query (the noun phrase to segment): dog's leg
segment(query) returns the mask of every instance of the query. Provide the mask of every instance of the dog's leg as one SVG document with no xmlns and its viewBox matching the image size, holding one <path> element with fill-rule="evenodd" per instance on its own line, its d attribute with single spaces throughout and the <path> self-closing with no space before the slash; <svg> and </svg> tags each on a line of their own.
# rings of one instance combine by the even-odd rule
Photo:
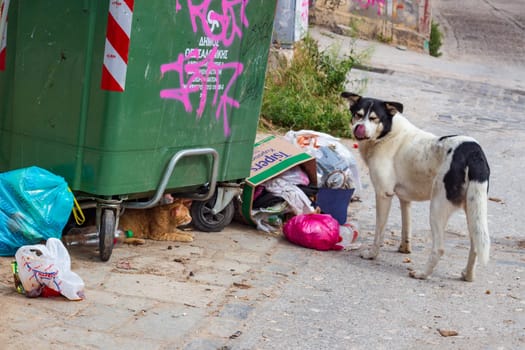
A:
<svg viewBox="0 0 525 350">
<path fill-rule="evenodd" d="M 365 259 L 375 259 L 379 253 L 379 249 L 383 242 L 384 230 L 388 217 L 391 205 L 392 200 L 392 196 L 388 196 L 384 194 L 378 195 L 376 192 L 376 221 L 374 242 L 373 245 L 361 253 L 361 257 Z"/>
<path fill-rule="evenodd" d="M 410 213 L 411 207 L 411 202 L 400 199 L 400 203 L 402 220 L 401 241 L 398 251 L 407 254 L 411 253 L 411 211 Z"/>
<path fill-rule="evenodd" d="M 471 234 L 470 237 L 470 248 L 467 265 L 465 269 L 463 270 L 461 275 L 463 280 L 468 282 L 472 282 L 474 280 L 475 272 L 475 262 L 476 260 L 475 243 Z"/>
<path fill-rule="evenodd" d="M 432 248 L 424 272 L 411 271 L 409 276 L 419 279 L 427 279 L 432 273 L 439 260 L 444 253 L 444 231 L 449 218 L 456 208 L 446 199 L 444 191 L 439 190 L 438 193 L 435 192 L 430 204 L 430 222 L 432 237 Z M 443 188 L 441 187 L 437 186 L 439 188 Z"/>
</svg>

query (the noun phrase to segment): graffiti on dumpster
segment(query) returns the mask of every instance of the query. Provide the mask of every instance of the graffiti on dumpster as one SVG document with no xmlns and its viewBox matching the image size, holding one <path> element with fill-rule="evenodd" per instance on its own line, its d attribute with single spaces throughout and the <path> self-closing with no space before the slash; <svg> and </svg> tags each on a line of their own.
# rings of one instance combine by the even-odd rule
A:
<svg viewBox="0 0 525 350">
<path fill-rule="evenodd" d="M 195 5 L 192 0 L 187 0 L 187 4 L 193 31 L 196 33 L 200 26 L 208 39 L 220 41 L 226 46 L 230 46 L 236 38 L 242 39 L 243 27 L 248 27 L 249 23 L 245 12 L 249 0 L 222 0 L 222 13 L 217 12 L 210 9 L 210 4 L 213 0 L 204 0 L 201 4 Z M 177 0 L 176 8 L 177 12 L 181 10 L 180 0 Z M 240 23 L 237 22 L 237 14 L 239 14 L 239 19 Z M 214 33 L 216 29 L 220 29 L 218 33 Z"/>
<path fill-rule="evenodd" d="M 370 7 L 377 7 L 377 14 L 381 16 L 382 11 L 385 7 L 386 5 L 386 1 L 384 0 L 354 0 L 358 2 L 361 7 L 362 8 L 366 9 Z"/>
<path fill-rule="evenodd" d="M 228 120 L 228 111 L 230 107 L 239 108 L 239 102 L 228 95 L 234 83 L 243 70 L 243 65 L 239 62 L 216 62 L 218 49 L 215 45 L 211 50 L 194 49 L 186 55 L 180 54 L 177 61 L 170 63 L 161 65 L 161 74 L 171 71 L 179 73 L 179 84 L 180 88 L 161 90 L 160 94 L 161 98 L 178 100 L 183 103 L 186 112 L 193 112 L 193 107 L 189 98 L 191 94 L 200 93 L 200 101 L 199 106 L 196 112 L 199 119 L 202 115 L 208 98 L 208 91 L 214 91 L 212 106 L 216 107 L 216 119 L 223 118 L 223 127 L 225 136 L 230 135 L 230 130 Z M 226 70 L 232 70 L 233 74 L 230 80 L 224 84 L 221 80 L 222 73 Z"/>
<path fill-rule="evenodd" d="M 229 48 L 236 39 L 242 39 L 243 27 L 248 27 L 248 20 L 245 13 L 246 7 L 249 0 L 222 0 L 221 13 L 210 9 L 211 0 L 206 0 L 196 6 L 192 0 L 187 0 L 186 3 L 193 32 L 197 33 L 200 29 L 203 34 L 200 38 L 196 47 L 187 47 L 184 52 L 179 54 L 176 61 L 170 63 L 162 64 L 160 68 L 162 77 L 169 72 L 179 74 L 175 84 L 177 88 L 160 90 L 160 98 L 177 100 L 183 104 L 186 112 L 193 112 L 194 107 L 189 97 L 198 93 L 199 101 L 196 111 L 197 119 L 202 117 L 208 101 L 213 96 L 211 105 L 215 112 L 215 118 L 218 120 L 222 118 L 224 135 L 229 136 L 231 132 L 228 119 L 228 114 L 231 109 L 240 107 L 240 102 L 231 96 L 234 85 L 244 69 L 243 63 L 229 60 Z M 176 0 L 176 12 L 179 13 L 183 8 L 180 0 Z M 171 80 L 173 75 L 169 74 Z"/>
</svg>

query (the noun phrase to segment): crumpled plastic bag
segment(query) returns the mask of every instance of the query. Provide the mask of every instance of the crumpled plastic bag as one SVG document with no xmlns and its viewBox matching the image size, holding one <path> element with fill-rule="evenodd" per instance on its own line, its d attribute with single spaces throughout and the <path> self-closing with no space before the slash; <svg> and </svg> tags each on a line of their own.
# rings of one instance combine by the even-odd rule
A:
<svg viewBox="0 0 525 350">
<path fill-rule="evenodd" d="M 256 224 L 258 230 L 268 233 L 272 233 L 281 232 L 282 228 L 282 221 L 281 216 L 282 216 L 290 212 L 288 202 L 284 201 L 282 202 L 270 207 L 262 208 L 256 210 L 252 210 L 251 213 L 252 217 Z"/>
<path fill-rule="evenodd" d="M 295 185 L 290 183 L 283 179 L 275 178 L 270 180 L 265 183 L 265 187 L 268 191 L 281 197 L 286 200 L 292 210 L 296 214 L 302 214 L 313 213 L 315 210 L 312 205 L 311 201 L 301 189 Z"/>
<path fill-rule="evenodd" d="M 302 170 L 300 166 L 295 166 L 278 175 L 277 177 L 291 183 L 295 185 L 309 185 L 310 181 L 308 175 Z"/>
<path fill-rule="evenodd" d="M 276 177 L 265 182 L 264 186 L 266 190 L 286 200 L 291 210 L 296 214 L 307 214 L 315 212 L 315 209 L 312 205 L 311 201 L 308 197 L 297 185 L 308 185 L 309 181 L 308 176 L 297 166 Z"/>
<path fill-rule="evenodd" d="M 34 166 L 6 172 L 0 174 L 0 256 L 13 256 L 18 248 L 24 245 L 35 244 L 52 237 L 60 238 L 64 227 L 71 213 L 73 206 L 73 195 L 69 190 L 68 186 L 63 178 L 39 167 Z"/>
<path fill-rule="evenodd" d="M 321 187 L 350 189 L 354 188 L 357 193 L 361 188 L 359 173 L 357 162 L 351 151 L 336 138 L 328 134 L 311 130 L 304 130 L 296 131 L 290 130 L 285 135 L 285 139 L 304 150 L 308 154 L 316 158 L 318 174 L 318 186 Z"/>
<path fill-rule="evenodd" d="M 20 247 L 15 254 L 15 258 L 17 262 L 19 278 L 22 284 L 27 297 L 36 297 L 40 296 L 44 288 L 47 287 L 61 294 L 70 300 L 79 300 L 84 299 L 84 282 L 77 274 L 71 271 L 71 263 L 69 253 L 60 240 L 55 238 L 49 238 L 46 244 L 28 245 Z"/>
<path fill-rule="evenodd" d="M 284 224 L 283 228 L 283 232 L 286 238 L 291 242 L 304 247 L 322 251 L 333 250 L 342 250 L 344 247 L 338 244 L 342 239 L 339 233 L 339 222 L 327 214 L 307 214 L 303 215 L 298 215 L 293 217 Z"/>
</svg>

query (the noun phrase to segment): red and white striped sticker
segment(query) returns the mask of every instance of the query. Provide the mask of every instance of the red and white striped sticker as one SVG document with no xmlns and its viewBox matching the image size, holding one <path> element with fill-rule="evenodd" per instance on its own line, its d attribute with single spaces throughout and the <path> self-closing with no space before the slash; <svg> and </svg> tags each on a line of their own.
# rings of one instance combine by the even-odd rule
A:
<svg viewBox="0 0 525 350">
<path fill-rule="evenodd" d="M 0 2 L 0 71 L 4 71 L 6 66 L 6 61 L 7 39 L 7 14 L 10 0 L 4 0 Z"/>
<path fill-rule="evenodd" d="M 105 90 L 123 92 L 125 87 L 128 59 L 133 12 L 134 0 L 110 0 L 105 46 L 101 88 Z"/>
</svg>

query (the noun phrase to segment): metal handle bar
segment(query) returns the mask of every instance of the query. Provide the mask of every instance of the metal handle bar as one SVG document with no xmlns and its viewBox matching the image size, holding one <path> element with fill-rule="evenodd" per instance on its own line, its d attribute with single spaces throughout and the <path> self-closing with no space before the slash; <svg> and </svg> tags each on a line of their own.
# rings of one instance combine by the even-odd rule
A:
<svg viewBox="0 0 525 350">
<path fill-rule="evenodd" d="M 170 160 L 154 196 L 148 202 L 123 202 L 122 204 L 125 208 L 138 209 L 146 209 L 155 206 L 160 200 L 163 195 L 169 180 L 178 161 L 184 157 L 204 155 L 212 155 L 213 159 L 212 170 L 210 184 L 208 193 L 204 194 L 192 194 L 187 197 L 191 199 L 206 200 L 212 197 L 215 191 L 218 173 L 218 152 L 212 148 L 204 148 L 200 149 L 183 150 L 176 153 Z"/>
</svg>

